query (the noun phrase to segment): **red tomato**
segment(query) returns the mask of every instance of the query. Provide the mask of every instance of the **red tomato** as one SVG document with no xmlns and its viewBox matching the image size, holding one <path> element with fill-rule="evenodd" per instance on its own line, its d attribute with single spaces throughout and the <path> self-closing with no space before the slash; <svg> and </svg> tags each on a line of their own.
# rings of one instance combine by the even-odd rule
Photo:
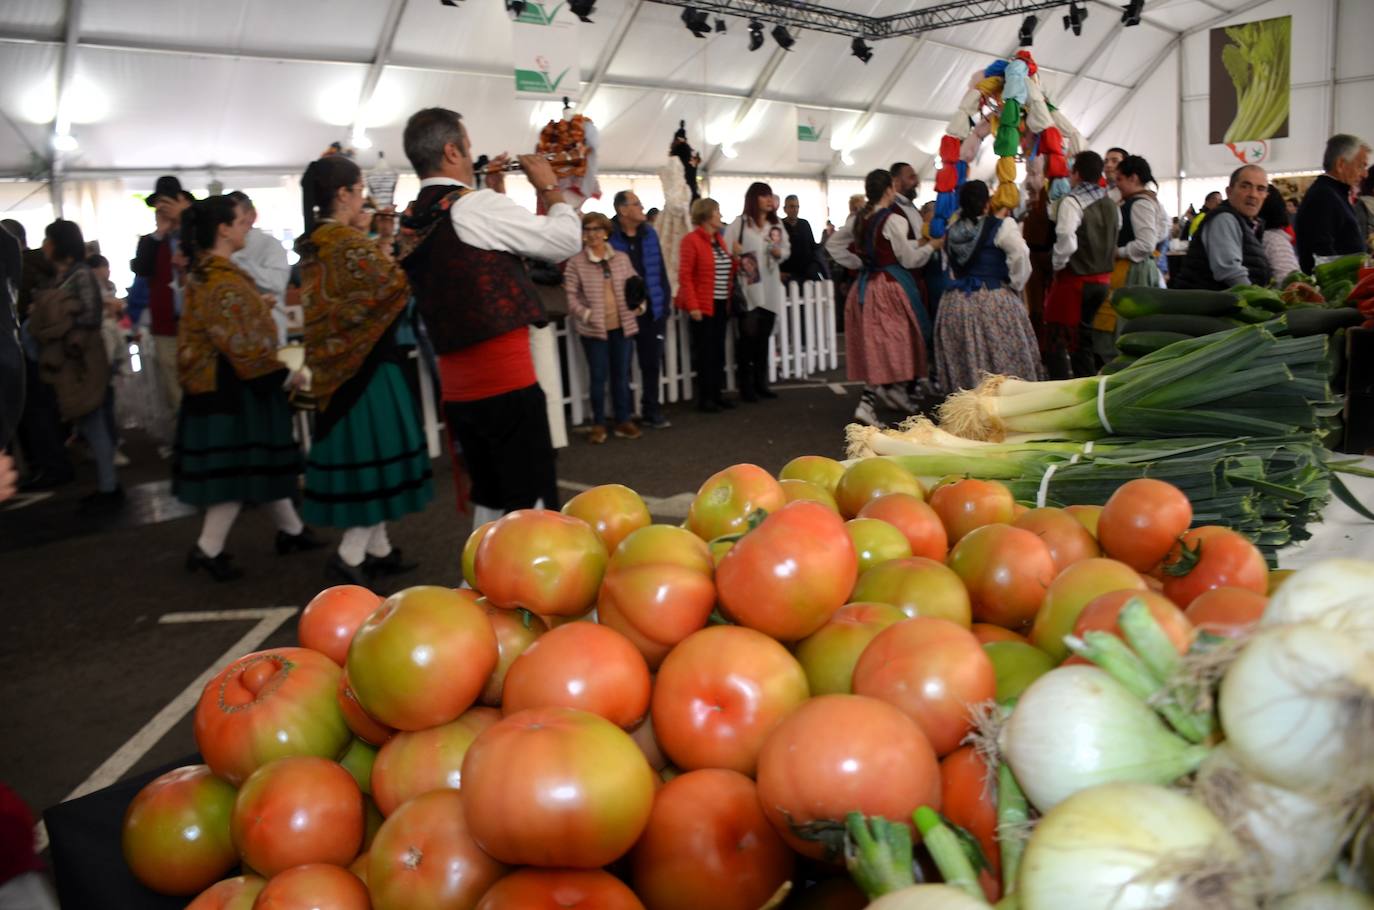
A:
<svg viewBox="0 0 1374 910">
<path fill-rule="evenodd" d="M 846 469 L 842 463 L 828 457 L 815 455 L 804 455 L 793 459 L 786 464 L 778 474 L 779 480 L 797 480 L 811 483 L 832 495 Z"/>
<path fill-rule="evenodd" d="M 1043 540 L 1030 531 L 1002 524 L 992 524 L 976 528 L 961 539 L 950 552 L 949 565 L 960 577 L 969 590 L 974 618 L 979 621 L 1016 629 L 1026 626 L 1033 620 L 1055 575 L 1054 559 Z"/>
<path fill-rule="evenodd" d="M 1026 512 L 1013 520 L 1013 526 L 1033 532 L 1044 541 L 1054 561 L 1056 574 L 1071 565 L 1084 559 L 1099 557 L 1102 551 L 1093 536 L 1082 524 L 1062 509 L 1052 508 L 1037 508 Z"/>
<path fill-rule="evenodd" d="M 650 676 L 645 660 L 626 637 L 606 626 L 588 622 L 575 622 L 552 630 L 533 643 L 512 665 L 507 675 L 502 710 L 505 716 L 530 708 L 555 707 L 575 708 L 602 716 L 623 729 L 635 727 L 649 710 Z"/>
<path fill-rule="evenodd" d="M 837 513 L 839 509 L 832 494 L 813 483 L 807 481 L 794 479 L 784 479 L 779 481 L 787 503 L 800 500 L 814 501 Z"/>
<path fill-rule="evenodd" d="M 758 797 L 770 822 L 792 848 L 811 858 L 837 861 L 834 845 L 803 837 L 804 830 L 819 823 L 843 824 L 849 811 L 880 816 L 912 826 L 912 813 L 921 805 L 940 808 L 939 772 L 935 754 L 925 734 L 901 710 L 877 699 L 854 695 L 828 695 L 814 698 L 784 721 L 769 737 L 759 758 Z"/>
<path fill-rule="evenodd" d="M 378 754 L 372 770 L 372 788 L 377 807 L 383 816 L 389 816 L 405 802 L 424 793 L 439 789 L 460 789 L 462 764 L 467 752 L 478 735 L 500 720 L 500 712 L 493 708 L 473 708 L 452 722 L 421 731 L 399 733 L 384 745 Z"/>
<path fill-rule="evenodd" d="M 1125 589 L 1146 590 L 1146 584 L 1139 574 L 1124 563 L 1104 558 L 1095 558 L 1078 562 L 1061 572 L 1052 582 L 1030 632 L 1031 642 L 1058 662 L 1066 658 L 1069 652 L 1062 638 L 1071 632 L 1083 608 L 1091 601 L 1102 594 Z"/>
<path fill-rule="evenodd" d="M 443 910 L 474 907 L 482 895 L 507 871 L 503 865 L 481 850 L 473 838 L 460 792 L 444 789 L 423 794 L 401 805 L 383 824 L 370 848 L 367 878 L 374 910 Z"/>
<path fill-rule="evenodd" d="M 528 868 L 518 870 L 498 881 L 482 898 L 476 910 L 563 910 L 568 907 L 577 910 L 644 910 L 644 905 L 628 887 L 613 876 L 603 870 L 569 870 Z"/>
<path fill-rule="evenodd" d="M 707 543 L 686 529 L 669 525 L 652 525 L 634 532 L 623 541 L 612 555 L 607 570 L 623 569 L 635 566 L 666 564 L 676 565 L 709 575 L 713 572 L 714 563 Z"/>
<path fill-rule="evenodd" d="M 781 644 L 754 630 L 736 626 L 711 626 L 685 639 L 665 660 L 655 681 L 651 709 L 657 740 L 673 763 L 682 769 L 727 768 L 752 776 L 759 752 L 770 731 L 809 697 L 805 673 L 796 659 Z"/>
<path fill-rule="evenodd" d="M 131 873 L 144 885 L 157 893 L 181 896 L 197 894 L 217 881 L 237 864 L 238 857 L 230 837 L 229 822 L 235 798 L 235 788 L 213 774 L 207 765 L 192 765 L 167 772 L 146 785 L 134 798 L 125 811 L 121 838 L 123 854 Z"/>
<path fill-rule="evenodd" d="M 717 910 L 758 910 L 793 873 L 794 855 L 766 819 L 754 781 L 736 772 L 722 769 L 701 769 L 674 778 L 657 793 L 649 822 L 631 856 L 635 890 L 650 910 L 698 910 L 707 906 Z"/>
<path fill-rule="evenodd" d="M 452 590 L 435 586 L 411 587 L 390 596 L 360 628 L 349 651 L 347 668 L 350 684 L 361 706 L 377 721 L 400 730 L 421 730 L 456 719 L 476 701 L 498 661 L 496 633 L 473 592 Z"/>
<path fill-rule="evenodd" d="M 898 623 L 880 632 L 862 654 L 854 670 L 853 689 L 856 694 L 874 697 L 895 705 L 916 721 L 940 757 L 954 750 L 972 728 L 971 706 L 995 697 L 996 679 L 993 665 L 972 633 L 950 621 L 922 617 Z"/>
<path fill-rule="evenodd" d="M 543 619 L 523 609 L 509 610 L 501 609 L 483 601 L 484 609 L 496 635 L 498 650 L 497 665 L 488 679 L 479 700 L 484 706 L 500 707 L 505 679 L 511 665 L 532 643 L 548 630 L 548 625 Z"/>
<path fill-rule="evenodd" d="M 841 608 L 826 625 L 797 644 L 794 653 L 806 673 L 810 691 L 813 696 L 827 694 L 850 694 L 853 667 L 867 644 L 883 629 L 908 617 L 897 607 L 880 603 L 852 603 Z"/>
<path fill-rule="evenodd" d="M 582 519 L 593 528 L 602 541 L 608 554 L 613 553 L 620 542 L 631 533 L 650 524 L 651 516 L 642 498 L 630 487 L 619 484 L 605 484 L 579 493 L 565 503 L 561 510 L 562 514 Z"/>
<path fill-rule="evenodd" d="M 628 851 L 642 832 L 652 807 L 654 775 L 641 751 L 627 733 L 597 715 L 567 707 L 534 708 L 508 716 L 485 732 L 470 748 L 463 766 L 463 802 L 473 837 L 486 853 L 503 862 L 551 867 L 594 868 L 610 863 Z"/>
<path fill-rule="evenodd" d="M 341 585 L 325 589 L 315 596 L 302 612 L 298 625 L 298 636 L 301 646 L 320 651 L 341 667 L 345 662 L 349 645 L 359 626 L 382 603 L 382 598 L 365 588 L 354 585 Z"/>
<path fill-rule="evenodd" d="M 1186 617 L 1198 630 L 1221 636 L 1236 638 L 1242 637 L 1260 621 L 1268 602 L 1268 597 L 1251 590 L 1233 587 L 1218 587 L 1200 594 L 1190 603 L 1185 613 Z"/>
<path fill-rule="evenodd" d="M 983 623 L 972 623 L 970 630 L 981 644 L 986 644 L 992 642 L 1015 642 L 1029 644 L 1029 640 L 1025 636 L 999 626 Z"/>
<path fill-rule="evenodd" d="M 1181 654 L 1186 652 L 1190 646 L 1194 635 L 1194 628 L 1183 613 L 1166 597 L 1148 590 L 1129 589 L 1103 594 L 1088 603 L 1081 612 L 1074 626 L 1074 635 L 1081 638 L 1087 631 L 1104 631 L 1125 639 L 1117 621 L 1121 611 L 1132 599 L 1138 598 L 1143 601 L 1177 651 Z"/>
<path fill-rule="evenodd" d="M 1104 506 L 1099 518 L 1097 536 L 1105 554 L 1141 572 L 1149 571 L 1163 560 L 1178 539 L 1188 528 L 1192 520 L 1192 507 L 1187 497 L 1176 486 L 1151 478 L 1139 478 L 1127 482 L 1115 491 Z"/>
<path fill-rule="evenodd" d="M 997 681 L 995 698 L 1000 705 L 1016 699 L 1037 679 L 1054 668 L 1057 664 L 1050 656 L 1027 642 L 1006 640 L 983 643 L 983 648 L 992 663 Z"/>
<path fill-rule="evenodd" d="M 617 631 L 632 643 L 651 669 L 656 669 L 675 645 L 689 635 L 705 626 L 716 603 L 716 590 L 710 571 L 669 563 L 614 566 L 606 573 L 598 602 L 597 617 L 599 623 Z"/>
<path fill-rule="evenodd" d="M 367 886 L 355 875 L 340 866 L 319 863 L 296 866 L 281 872 L 269 880 L 258 896 L 253 910 L 316 910 L 321 907 L 330 910 L 372 910 Z"/>
<path fill-rule="evenodd" d="M 856 462 L 847 469 L 836 486 L 834 495 L 842 515 L 849 519 L 857 516 L 867 503 L 881 496 L 901 492 L 924 500 L 925 491 L 918 479 L 896 462 L 881 457 L 870 457 Z"/>
<path fill-rule="evenodd" d="M 876 565 L 894 559 L 909 558 L 911 554 L 910 546 L 905 537 L 898 529 L 884 521 L 868 518 L 856 518 L 844 523 L 858 558 L 858 572 L 862 573 Z"/>
<path fill-rule="evenodd" d="M 359 703 L 348 681 L 346 669 L 340 676 L 337 694 L 337 702 L 347 724 L 355 736 L 370 744 L 380 746 L 395 734 L 395 729 L 379 722 L 368 714 Z"/>
<path fill-rule="evenodd" d="M 902 532 L 907 539 L 913 555 L 943 562 L 947 555 L 949 547 L 949 538 L 944 526 L 934 509 L 922 499 L 909 493 L 889 493 L 868 501 L 859 512 L 859 518 L 874 518 L 888 522 Z"/>
<path fill-rule="evenodd" d="M 1266 596 L 1268 592 L 1268 569 L 1262 553 L 1246 538 L 1232 530 L 1217 526 L 1207 526 L 1189 530 L 1174 547 L 1164 565 L 1164 594 L 1177 605 L 1184 608 L 1205 591 L 1221 587 L 1238 587 Z"/>
<path fill-rule="evenodd" d="M 270 877 L 288 868 L 309 863 L 326 863 L 345 866 L 358 854 L 364 837 L 364 807 L 362 794 L 352 776 L 337 763 L 314 757 L 296 757 L 276 760 L 262 767 L 245 781 L 236 798 L 231 819 L 231 836 L 246 865 Z"/>
<path fill-rule="evenodd" d="M 938 486 L 929 498 L 930 504 L 945 526 L 951 545 L 976 528 L 987 524 L 1000 523 L 1009 524 L 1013 519 L 1014 500 L 1009 489 L 998 482 L 967 478 Z"/>
<path fill-rule="evenodd" d="M 265 885 L 267 880 L 255 875 L 241 875 L 215 883 L 199 895 L 188 906 L 184 910 L 252 910 L 255 899 Z"/>
<path fill-rule="evenodd" d="M 780 485 L 768 472 L 753 464 L 737 464 L 716 473 L 702 485 L 690 506 L 686 528 L 706 542 L 724 535 L 740 534 L 749 529 L 751 517 L 758 509 L 770 514 L 786 505 L 786 498 Z"/>
<path fill-rule="evenodd" d="M 991 870 L 980 871 L 979 879 L 988 900 L 994 903 L 1000 898 L 1000 847 L 997 840 L 997 809 L 995 772 L 988 767 L 975 748 L 971 745 L 961 747 L 944 758 L 939 765 L 944 816 L 970 833 L 976 840 Z"/>
<path fill-rule="evenodd" d="M 314 755 L 333 759 L 345 748 L 352 736 L 336 699 L 341 669 L 320 652 L 302 648 L 281 648 L 247 655 L 231 663 L 206 685 L 194 713 L 194 735 L 199 751 L 213 772 L 233 784 L 240 784 L 261 765 L 278 758 L 299 755 Z"/>
<path fill-rule="evenodd" d="M 722 559 L 715 575 L 722 610 L 734 621 L 782 641 L 796 641 L 818 630 L 848 599 L 857 577 L 857 557 L 842 518 L 816 503 L 798 502 L 789 504 L 768 517 L 759 527 L 744 536 Z"/>
<path fill-rule="evenodd" d="M 541 616 L 582 616 L 593 606 L 608 560 L 606 548 L 592 527 L 585 521 L 548 510 L 518 510 L 499 519 L 478 546 L 475 562 L 477 586 L 493 605 L 504 608 L 523 607 Z"/>
<path fill-rule="evenodd" d="M 897 606 L 907 617 L 927 616 L 945 619 L 966 627 L 971 623 L 971 604 L 969 592 L 958 575 L 943 563 L 921 557 L 913 557 L 908 559 L 894 560 L 875 566 L 858 579 L 851 597 L 854 602 L 878 602 Z"/>
<path fill-rule="evenodd" d="M 461 563 L 463 578 L 468 586 L 475 589 L 477 587 L 476 583 L 475 562 L 477 550 L 485 536 L 495 524 L 495 520 L 484 523 L 473 530 L 467 539 L 462 552 Z"/>
</svg>

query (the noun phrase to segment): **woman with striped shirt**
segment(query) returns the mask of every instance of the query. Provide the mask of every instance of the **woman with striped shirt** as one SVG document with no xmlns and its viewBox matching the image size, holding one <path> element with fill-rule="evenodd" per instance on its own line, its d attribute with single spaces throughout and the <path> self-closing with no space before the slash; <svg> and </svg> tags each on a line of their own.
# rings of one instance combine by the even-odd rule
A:
<svg viewBox="0 0 1374 910">
<path fill-rule="evenodd" d="M 695 229 L 684 237 L 680 246 L 678 292 L 675 305 L 689 314 L 692 358 L 697 369 L 697 408 L 707 414 L 733 408 L 734 403 L 723 398 L 725 341 L 731 293 L 737 264 L 728 251 L 721 234 L 722 222 L 718 203 L 707 197 L 693 202 L 690 215 Z"/>
</svg>

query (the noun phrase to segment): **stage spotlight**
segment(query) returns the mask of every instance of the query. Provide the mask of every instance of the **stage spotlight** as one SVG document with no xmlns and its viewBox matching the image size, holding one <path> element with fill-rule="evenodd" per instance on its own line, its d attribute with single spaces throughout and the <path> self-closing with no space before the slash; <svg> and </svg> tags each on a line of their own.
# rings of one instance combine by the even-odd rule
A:
<svg viewBox="0 0 1374 910">
<path fill-rule="evenodd" d="M 697 38 L 705 38 L 711 31 L 708 14 L 693 7 L 687 7 L 682 12 L 681 19 L 690 32 Z"/>
<path fill-rule="evenodd" d="M 1019 46 L 1024 47 L 1029 47 L 1033 45 L 1034 35 L 1035 30 L 1038 20 L 1035 15 L 1029 15 L 1023 20 L 1018 34 Z"/>
<path fill-rule="evenodd" d="M 788 31 L 783 25 L 779 24 L 773 28 L 771 34 L 778 45 L 785 51 L 790 50 L 795 43 L 796 39 L 792 37 Z"/>
<path fill-rule="evenodd" d="M 525 0 L 506 0 L 505 6 L 508 13 L 517 18 L 524 13 L 526 5 Z"/>
<path fill-rule="evenodd" d="M 1145 3 L 1145 0 L 1131 0 L 1123 6 L 1122 24 L 1127 27 L 1136 26 L 1140 24 Z"/>
<path fill-rule="evenodd" d="M 1063 25 L 1066 30 L 1071 29 L 1075 36 L 1081 35 L 1083 23 L 1088 18 L 1088 9 L 1076 2 L 1070 4 L 1069 12 L 1063 18 Z"/>
<path fill-rule="evenodd" d="M 594 11 L 596 0 L 569 0 L 568 6 L 571 12 L 581 21 L 585 23 L 591 23 L 594 21 L 589 17 Z"/>
<path fill-rule="evenodd" d="M 764 44 L 764 28 L 762 23 L 757 20 L 751 20 L 749 27 L 749 33 L 750 35 L 748 48 L 751 52 L 756 51 Z"/>
<path fill-rule="evenodd" d="M 872 50 L 862 37 L 857 37 L 852 41 L 851 48 L 852 55 L 856 57 L 866 64 L 872 59 L 873 54 Z"/>
<path fill-rule="evenodd" d="M 717 17 L 715 20 L 714 27 L 715 32 L 723 34 L 727 32 L 727 22 L 722 18 Z"/>
</svg>

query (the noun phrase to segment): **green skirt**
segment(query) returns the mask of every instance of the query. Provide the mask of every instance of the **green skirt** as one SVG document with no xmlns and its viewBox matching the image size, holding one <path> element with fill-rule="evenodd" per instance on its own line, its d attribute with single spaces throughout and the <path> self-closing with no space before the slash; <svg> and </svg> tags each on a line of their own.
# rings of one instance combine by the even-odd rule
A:
<svg viewBox="0 0 1374 910">
<path fill-rule="evenodd" d="M 391 362 L 380 364 L 362 395 L 311 449 L 306 463 L 303 517 L 308 523 L 343 528 L 369 526 L 422 510 L 433 497 L 432 472 L 425 440 L 418 421 L 414 401 L 400 368 Z"/>
<path fill-rule="evenodd" d="M 202 508 L 225 502 L 265 503 L 298 495 L 302 460 L 299 446 L 293 436 L 292 411 L 280 387 L 242 384 L 237 390 L 238 409 L 224 413 L 205 413 L 183 401 L 177 427 L 172 490 L 178 500 Z M 236 391 L 225 389 L 232 396 Z"/>
</svg>

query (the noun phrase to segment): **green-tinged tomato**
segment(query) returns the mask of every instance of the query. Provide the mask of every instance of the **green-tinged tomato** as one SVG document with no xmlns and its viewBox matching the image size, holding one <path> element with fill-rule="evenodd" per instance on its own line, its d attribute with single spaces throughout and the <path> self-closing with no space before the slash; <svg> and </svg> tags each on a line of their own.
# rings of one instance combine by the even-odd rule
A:
<svg viewBox="0 0 1374 910">
<path fill-rule="evenodd" d="M 676 644 L 706 625 L 716 603 L 716 590 L 710 572 L 670 563 L 613 567 L 606 575 L 598 604 L 598 622 L 622 634 L 640 652 L 650 669 L 656 669 Z"/>
<path fill-rule="evenodd" d="M 541 616 L 581 616 L 593 607 L 608 561 L 608 553 L 596 531 L 584 520 L 553 511 L 532 509 L 513 512 L 499 519 L 479 545 L 475 560 L 476 586 L 491 603 L 502 608 L 522 607 Z"/>
<path fill-rule="evenodd" d="M 350 774 L 364 794 L 372 794 L 371 781 L 374 763 L 379 749 L 355 737 L 350 743 L 339 762 Z"/>
<path fill-rule="evenodd" d="M 623 539 L 636 530 L 649 526 L 651 522 L 649 510 L 640 495 L 627 486 L 620 484 L 607 484 L 594 487 L 579 493 L 564 504 L 561 510 L 562 514 L 582 519 L 590 525 L 601 539 L 608 553 L 612 553 Z"/>
<path fill-rule="evenodd" d="M 886 562 L 869 569 L 858 580 L 850 599 L 856 602 L 877 602 L 893 605 L 909 617 L 924 616 L 945 619 L 968 628 L 972 620 L 970 595 L 963 582 L 955 572 L 940 562 L 922 557 L 911 557 Z"/>
<path fill-rule="evenodd" d="M 337 763 L 314 757 L 292 757 L 266 764 L 246 780 L 236 796 L 231 819 L 231 837 L 245 864 L 270 877 L 292 867 L 312 863 L 326 863 L 341 866 L 348 864 L 359 853 L 365 834 L 364 797 L 350 773 Z"/>
<path fill-rule="evenodd" d="M 215 776 L 207 765 L 193 765 L 169 771 L 146 785 L 135 797 L 125 812 L 121 839 L 124 858 L 134 876 L 148 888 L 164 895 L 192 896 L 211 886 L 237 864 L 238 857 L 230 836 L 230 822 L 235 796 L 235 787 Z"/>
<path fill-rule="evenodd" d="M 948 554 L 949 540 L 943 524 L 931 506 L 919 497 L 906 493 L 890 493 L 869 501 L 860 511 L 858 517 L 879 519 L 896 527 L 907 539 L 912 555 L 943 562 Z"/>
<path fill-rule="evenodd" d="M 1096 539 L 1098 533 L 1099 521 L 1103 506 L 1097 505 L 1071 505 L 1065 507 L 1063 511 L 1075 519 Z"/>
<path fill-rule="evenodd" d="M 462 795 L 457 791 L 445 789 L 422 794 L 402 805 L 381 825 L 368 854 L 367 882 L 374 910 L 431 910 L 475 907 L 483 894 L 507 871 L 501 863 L 484 853 L 473 839 Z"/>
<path fill-rule="evenodd" d="M 256 875 L 242 875 L 220 881 L 201 892 L 184 910 L 252 910 L 256 898 L 266 884 L 266 879 Z"/>
<path fill-rule="evenodd" d="M 452 722 L 421 731 L 397 733 L 379 752 L 372 770 L 371 787 L 378 809 L 385 816 L 389 816 L 400 806 L 416 796 L 438 789 L 461 789 L 461 769 L 468 750 L 479 735 L 500 720 L 500 712 L 494 708 L 479 707 L 471 709 Z"/>
<path fill-rule="evenodd" d="M 1098 543 L 1084 525 L 1064 510 L 1046 507 L 1029 510 L 1015 519 L 1012 526 L 1030 531 L 1040 537 L 1046 544 L 1054 561 L 1056 573 L 1081 560 L 1102 556 Z"/>
<path fill-rule="evenodd" d="M 884 521 L 868 518 L 856 518 L 844 523 L 858 557 L 858 570 L 861 574 L 876 565 L 894 559 L 908 558 L 912 555 L 908 540 L 898 529 Z"/>
<path fill-rule="evenodd" d="M 813 501 L 825 506 L 838 513 L 839 509 L 833 495 L 815 484 L 808 481 L 792 479 L 785 479 L 780 481 L 787 502 L 802 500 Z"/>
<path fill-rule="evenodd" d="M 1013 641 L 998 641 L 983 644 L 983 649 L 991 661 L 996 675 L 996 700 L 1004 704 L 1019 697 L 1031 683 L 1055 667 L 1055 661 L 1049 655 L 1032 645 Z"/>
<path fill-rule="evenodd" d="M 510 666 L 535 640 L 548 631 L 548 625 L 543 619 L 523 609 L 507 610 L 498 608 L 483 600 L 482 604 L 496 634 L 498 649 L 498 662 L 487 681 L 479 700 L 482 705 L 500 707 L 505 679 Z"/>
<path fill-rule="evenodd" d="M 832 458 L 816 455 L 804 455 L 793 459 L 787 463 L 779 473 L 779 480 L 796 480 L 808 482 L 833 495 L 838 484 L 846 469 L 842 463 Z"/>
<path fill-rule="evenodd" d="M 794 654 L 805 670 L 812 696 L 851 693 L 853 669 L 863 651 L 875 636 L 885 628 L 908 618 L 898 607 L 881 603 L 852 603 L 844 606 L 820 629 L 797 644 Z"/>
<path fill-rule="evenodd" d="M 372 910 L 367 886 L 361 879 L 340 865 L 320 863 L 300 865 L 283 871 L 269 880 L 260 893 L 253 910 L 304 910 L 308 908 L 327 907 L 331 910 Z"/>
<path fill-rule="evenodd" d="M 1072 632 L 1080 614 L 1090 601 L 1103 594 L 1126 589 L 1146 590 L 1146 583 L 1138 573 L 1126 564 L 1106 558 L 1092 558 L 1075 563 L 1056 576 L 1049 588 L 1031 629 L 1030 641 L 1058 662 L 1063 660 L 1070 654 L 1063 640 L 1064 636 Z"/>
<path fill-rule="evenodd" d="M 1054 559 L 1044 541 L 1031 531 L 1004 524 L 991 524 L 976 528 L 956 543 L 949 556 L 949 565 L 960 577 L 969 591 L 974 619 L 1016 630 L 1023 628 L 1033 620 L 1055 575 Z"/>
<path fill-rule="evenodd" d="M 918 479 L 894 461 L 878 457 L 862 459 L 851 465 L 840 479 L 835 490 L 835 498 L 844 517 L 851 518 L 857 516 L 867 503 L 881 496 L 893 493 L 903 493 L 924 499 L 925 491 Z"/>
<path fill-rule="evenodd" d="M 767 471 L 753 464 L 737 464 L 716 473 L 701 486 L 689 509 L 687 528 L 704 540 L 709 541 L 727 535 L 740 534 L 750 529 L 756 512 L 772 513 L 783 507 L 787 501 L 781 486 Z"/>
<path fill-rule="evenodd" d="M 966 478 L 943 484 L 930 494 L 929 501 L 945 526 L 951 544 L 956 543 L 971 531 L 984 525 L 996 523 L 1010 524 L 1013 520 L 1015 502 L 1009 489 L 1001 483 L 973 478 Z"/>
<path fill-rule="evenodd" d="M 476 553 L 482 541 L 496 523 L 494 519 L 484 523 L 473 530 L 467 539 L 462 552 L 461 561 L 462 574 L 467 586 L 477 588 L 475 565 Z"/>
<path fill-rule="evenodd" d="M 610 557 L 607 570 L 628 568 L 633 566 L 653 564 L 672 564 L 710 575 L 714 568 L 707 542 L 684 528 L 668 525 L 651 525 L 633 532 L 620 543 Z"/>
</svg>

